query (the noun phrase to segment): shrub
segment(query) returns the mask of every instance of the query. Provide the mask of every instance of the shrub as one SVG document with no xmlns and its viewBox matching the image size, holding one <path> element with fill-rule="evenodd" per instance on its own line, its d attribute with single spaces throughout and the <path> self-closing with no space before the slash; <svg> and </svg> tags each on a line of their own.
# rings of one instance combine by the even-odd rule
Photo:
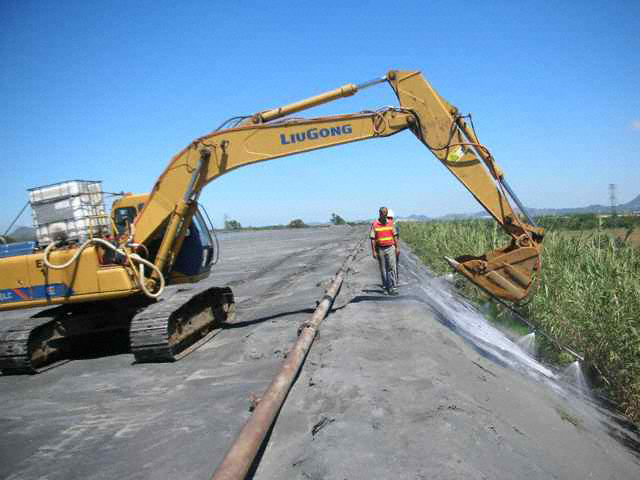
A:
<svg viewBox="0 0 640 480">
<path fill-rule="evenodd" d="M 303 228 L 307 227 L 307 226 L 302 219 L 295 219 L 291 221 L 290 221 L 288 225 L 289 228 Z"/>
<path fill-rule="evenodd" d="M 336 214 L 337 213 L 332 213 L 332 215 L 330 221 L 332 224 L 337 225 L 342 225 L 346 224 L 346 222 L 341 216 Z"/>
<path fill-rule="evenodd" d="M 225 220 L 224 224 L 225 226 L 225 230 L 239 230 L 242 228 L 241 223 L 235 220 Z"/>
</svg>

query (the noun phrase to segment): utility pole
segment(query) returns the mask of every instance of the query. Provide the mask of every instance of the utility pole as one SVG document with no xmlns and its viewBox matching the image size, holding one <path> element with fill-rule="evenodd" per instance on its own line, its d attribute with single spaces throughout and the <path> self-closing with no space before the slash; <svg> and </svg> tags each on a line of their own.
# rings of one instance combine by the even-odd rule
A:
<svg viewBox="0 0 640 480">
<path fill-rule="evenodd" d="M 613 184 L 609 184 L 609 196 L 612 216 L 615 217 L 617 214 L 617 209 L 616 188 L 616 184 L 611 183 Z"/>
</svg>

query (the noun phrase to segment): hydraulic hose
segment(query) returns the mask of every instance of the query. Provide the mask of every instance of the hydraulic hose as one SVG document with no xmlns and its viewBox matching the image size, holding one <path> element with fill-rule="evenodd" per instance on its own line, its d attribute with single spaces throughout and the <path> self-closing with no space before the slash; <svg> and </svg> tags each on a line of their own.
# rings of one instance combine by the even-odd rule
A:
<svg viewBox="0 0 640 480">
<path fill-rule="evenodd" d="M 107 241 L 99 238 L 93 238 L 86 241 L 82 244 L 68 261 L 62 264 L 52 264 L 49 259 L 50 252 L 61 242 L 53 242 L 46 247 L 44 252 L 43 261 L 46 267 L 57 270 L 61 270 L 67 268 L 77 261 L 84 250 L 89 246 L 93 244 L 98 244 L 108 249 L 125 257 L 132 266 L 142 290 L 145 295 L 153 299 L 158 298 L 164 290 L 165 286 L 165 279 L 161 272 L 154 264 L 135 253 L 130 254 Z M 151 292 L 146 285 L 146 278 L 144 274 L 144 266 L 147 266 L 156 272 L 160 280 L 160 286 L 156 292 Z M 139 264 L 139 270 L 136 271 L 134 263 Z"/>
</svg>

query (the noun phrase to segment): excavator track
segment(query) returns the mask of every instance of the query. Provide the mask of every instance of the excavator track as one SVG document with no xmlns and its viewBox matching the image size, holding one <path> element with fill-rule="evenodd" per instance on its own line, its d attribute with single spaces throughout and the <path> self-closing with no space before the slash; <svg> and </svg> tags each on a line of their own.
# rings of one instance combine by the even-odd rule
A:
<svg viewBox="0 0 640 480">
<path fill-rule="evenodd" d="M 18 320 L 14 326 L 0 332 L 0 370 L 4 374 L 28 374 L 39 373 L 59 365 L 69 359 L 73 354 L 75 339 L 86 338 L 91 342 L 91 335 L 112 332 L 126 332 L 134 311 L 130 309 L 121 310 L 114 314 L 112 309 L 101 310 L 106 306 L 101 304 L 88 311 L 80 312 L 71 310 L 53 309 L 36 317 Z"/>
<path fill-rule="evenodd" d="M 69 359 L 73 354 L 75 340 L 88 338 L 90 343 L 93 334 L 129 331 L 131 351 L 137 362 L 169 362 L 179 360 L 203 344 L 220 331 L 221 324 L 235 318 L 235 306 L 233 294 L 230 288 L 203 287 L 181 289 L 166 298 L 152 304 L 133 300 L 128 302 L 84 304 L 81 308 L 72 309 L 56 308 L 42 312 L 31 318 L 8 321 L 14 325 L 0 332 L 0 371 L 4 374 L 34 374 L 57 366 Z"/>
<path fill-rule="evenodd" d="M 86 304 L 79 308 L 58 307 L 43 311 L 30 318 L 15 320 L 7 320 L 14 325 L 0 332 L 0 370 L 4 374 L 29 374 L 38 373 L 59 365 L 74 355 L 75 340 L 83 340 L 85 348 L 98 338 L 91 335 L 120 332 L 126 334 L 133 316 L 144 305 L 139 302 L 121 302 L 117 303 L 105 302 Z"/>
<path fill-rule="evenodd" d="M 171 296 L 148 307 L 136 315 L 132 321 L 130 331 L 130 346 L 137 363 L 162 362 L 174 362 L 187 355 L 207 341 L 220 331 L 221 324 L 235 319 L 235 304 L 232 290 L 227 287 L 195 287 L 179 290 Z"/>
<path fill-rule="evenodd" d="M 21 320 L 14 326 L 0 333 L 0 369 L 4 374 L 37 373 L 42 365 L 49 365 L 62 357 L 64 349 L 60 342 L 61 337 L 60 333 L 61 325 L 55 318 L 32 318 Z"/>
</svg>

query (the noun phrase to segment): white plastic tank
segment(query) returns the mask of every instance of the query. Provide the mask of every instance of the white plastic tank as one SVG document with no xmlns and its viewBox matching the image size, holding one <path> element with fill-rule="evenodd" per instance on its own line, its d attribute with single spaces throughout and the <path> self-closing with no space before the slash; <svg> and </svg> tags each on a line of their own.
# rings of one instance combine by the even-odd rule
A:
<svg viewBox="0 0 640 480">
<path fill-rule="evenodd" d="M 109 219 L 105 209 L 101 181 L 77 180 L 71 180 L 29 189 L 29 199 L 32 210 L 33 222 L 39 244 L 46 245 L 56 240 L 64 238 L 73 241 L 81 242 L 92 236 L 96 236 L 109 229 Z"/>
</svg>

